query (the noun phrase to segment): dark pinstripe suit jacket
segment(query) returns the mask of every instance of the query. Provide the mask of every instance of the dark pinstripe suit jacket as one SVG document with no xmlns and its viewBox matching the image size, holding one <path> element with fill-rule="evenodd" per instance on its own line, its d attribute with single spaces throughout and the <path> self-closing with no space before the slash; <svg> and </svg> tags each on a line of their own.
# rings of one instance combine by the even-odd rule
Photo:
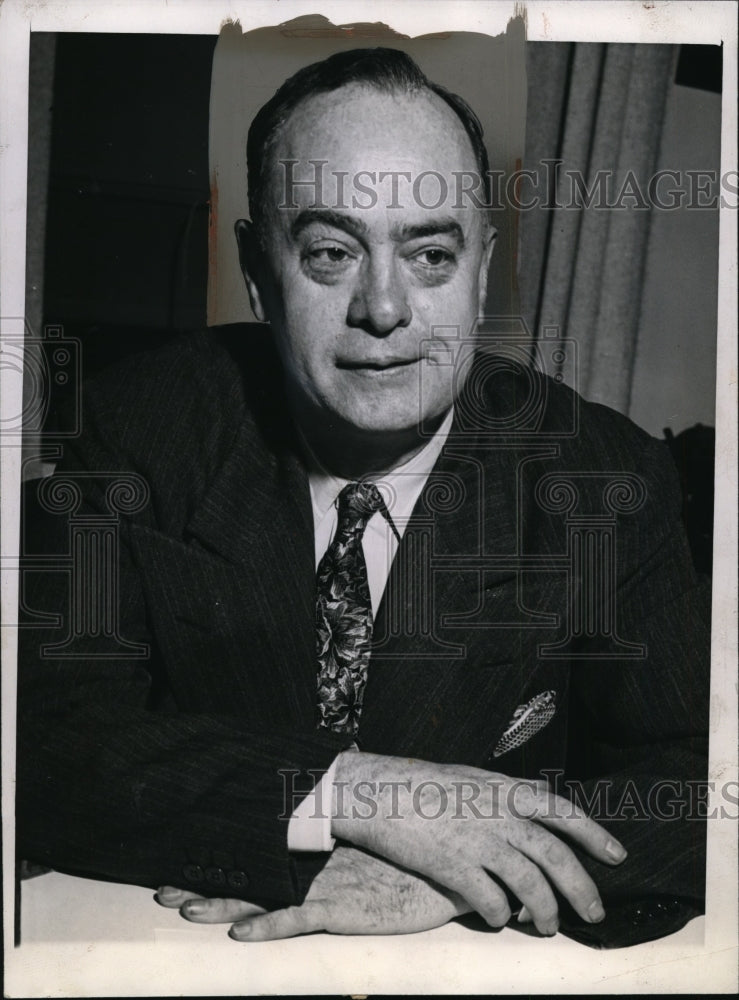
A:
<svg viewBox="0 0 739 1000">
<path fill-rule="evenodd" d="M 118 633 L 77 634 L 63 656 L 47 648 L 70 632 L 70 519 L 36 502 L 37 483 L 29 488 L 25 551 L 60 556 L 60 572 L 26 573 L 23 601 L 30 614 L 55 613 L 59 627 L 26 627 L 22 633 L 19 724 L 18 833 L 21 856 L 61 870 L 152 886 L 169 883 L 281 905 L 301 900 L 313 869 L 287 853 L 285 785 L 306 790 L 347 740 L 315 730 L 314 559 L 310 494 L 281 395 L 279 370 L 261 329 L 239 326 L 189 337 L 111 370 L 85 387 L 84 433 L 68 446 L 55 476 L 76 481 L 83 498 L 72 519 L 110 514 L 106 490 L 116 473 L 136 473 L 149 485 L 150 499 L 140 510 L 119 516 Z M 707 713 L 708 619 L 704 592 L 695 576 L 680 525 L 678 494 L 669 456 L 660 444 L 608 409 L 586 403 L 561 385 L 481 357 L 457 406 L 455 425 L 406 530 L 378 614 L 359 742 L 369 751 L 467 763 L 516 776 L 538 776 L 543 768 L 579 780 L 595 811 L 631 851 L 628 861 L 615 871 L 584 859 L 606 897 L 609 918 L 598 929 L 582 928 L 565 914 L 565 928 L 609 945 L 661 935 L 700 910 L 703 888 L 703 825 L 679 815 L 689 800 L 684 781 L 704 778 Z M 516 708 L 551 690 L 557 707 L 551 721 L 519 746 L 498 752 Z M 588 583 L 589 550 L 596 546 L 601 577 Z M 675 782 L 660 799 L 653 788 L 662 779 Z"/>
</svg>

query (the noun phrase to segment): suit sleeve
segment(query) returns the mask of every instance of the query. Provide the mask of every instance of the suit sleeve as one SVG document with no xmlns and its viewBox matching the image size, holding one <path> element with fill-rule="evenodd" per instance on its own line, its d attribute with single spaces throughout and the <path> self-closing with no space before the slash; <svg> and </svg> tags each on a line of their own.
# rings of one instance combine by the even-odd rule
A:
<svg viewBox="0 0 739 1000">
<path fill-rule="evenodd" d="M 168 883 L 201 893 L 239 897 L 270 907 L 301 902 L 309 885 L 286 845 L 290 813 L 348 742 L 327 732 L 256 731 L 235 715 L 184 714 L 167 698 L 163 666 L 151 631 L 138 568 L 128 551 L 126 518 L 121 520 L 115 579 L 121 614 L 117 631 L 133 646 L 123 650 L 103 621 L 94 622 L 75 642 L 73 656 L 63 647 L 88 588 L 97 586 L 93 564 L 78 581 L 69 567 L 69 520 L 38 501 L 36 482 L 26 489 L 19 670 L 17 797 L 17 839 L 20 858 L 66 872 L 152 887 Z M 60 471 L 79 482 L 83 497 L 74 518 L 93 527 L 104 511 L 105 478 L 97 469 L 126 468 L 121 457 L 99 458 L 103 453 L 91 432 L 67 448 Z"/>
<path fill-rule="evenodd" d="M 666 933 L 703 909 L 705 877 L 705 784 L 707 776 L 707 751 L 710 644 L 710 581 L 696 576 L 681 520 L 677 476 L 668 452 L 662 443 L 649 438 L 638 467 L 645 489 L 645 501 L 638 513 L 618 519 L 616 543 L 616 621 L 620 639 L 643 644 L 643 656 L 631 659 L 579 660 L 572 671 L 571 716 L 569 771 L 579 776 L 575 797 L 630 850 L 624 865 L 610 869 L 582 857 L 605 897 L 609 915 L 603 926 L 584 929 L 589 943 L 612 946 L 650 938 L 650 923 Z"/>
</svg>

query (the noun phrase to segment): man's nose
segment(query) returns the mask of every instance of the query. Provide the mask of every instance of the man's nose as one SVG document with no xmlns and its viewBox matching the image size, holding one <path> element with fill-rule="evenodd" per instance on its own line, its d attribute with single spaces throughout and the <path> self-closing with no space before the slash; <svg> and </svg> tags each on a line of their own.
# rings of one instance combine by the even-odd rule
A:
<svg viewBox="0 0 739 1000">
<path fill-rule="evenodd" d="M 360 328 L 377 336 L 384 336 L 390 333 L 397 327 L 405 327 L 409 325 L 412 315 L 406 289 L 394 260 L 367 260 L 361 271 L 348 308 L 347 322 L 350 326 Z"/>
</svg>

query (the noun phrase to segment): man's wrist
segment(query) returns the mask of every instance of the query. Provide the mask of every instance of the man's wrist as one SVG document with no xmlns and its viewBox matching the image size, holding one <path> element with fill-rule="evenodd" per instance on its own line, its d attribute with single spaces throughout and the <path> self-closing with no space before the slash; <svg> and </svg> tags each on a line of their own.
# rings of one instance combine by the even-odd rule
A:
<svg viewBox="0 0 739 1000">
<path fill-rule="evenodd" d="M 331 835 L 354 843 L 360 846 L 368 846 L 361 831 L 369 825 L 376 812 L 382 788 L 397 768 L 398 758 L 355 750 L 341 751 L 337 758 L 332 791 L 331 822 Z"/>
</svg>

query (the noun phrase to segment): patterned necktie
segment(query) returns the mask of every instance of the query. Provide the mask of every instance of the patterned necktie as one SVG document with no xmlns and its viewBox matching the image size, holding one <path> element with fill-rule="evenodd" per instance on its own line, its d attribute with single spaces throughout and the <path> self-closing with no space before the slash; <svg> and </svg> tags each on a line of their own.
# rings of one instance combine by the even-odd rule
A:
<svg viewBox="0 0 739 1000">
<path fill-rule="evenodd" d="M 379 491 L 373 483 L 349 483 L 338 496 L 338 522 L 335 537 L 320 562 L 317 571 L 317 597 L 316 612 L 318 669 L 318 707 L 321 725 L 335 732 L 357 734 L 369 663 L 373 618 L 366 566 L 362 545 L 362 536 L 369 520 L 379 509 L 389 522 L 389 514 Z"/>
</svg>

